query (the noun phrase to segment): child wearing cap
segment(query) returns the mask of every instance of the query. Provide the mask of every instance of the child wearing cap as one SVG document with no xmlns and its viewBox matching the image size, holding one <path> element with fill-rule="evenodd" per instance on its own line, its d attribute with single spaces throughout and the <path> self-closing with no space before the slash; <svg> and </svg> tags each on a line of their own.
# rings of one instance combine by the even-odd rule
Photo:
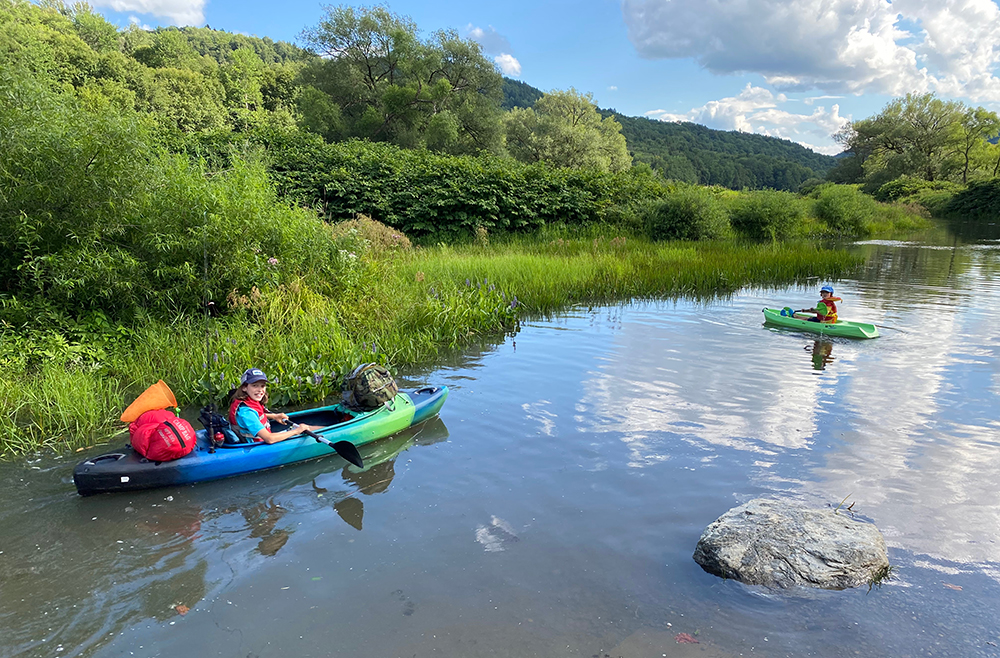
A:
<svg viewBox="0 0 1000 658">
<path fill-rule="evenodd" d="M 283 413 L 271 413 L 265 407 L 268 397 L 266 388 L 268 381 L 265 374 L 259 369 L 251 368 L 243 373 L 239 387 L 234 394 L 229 411 L 230 426 L 242 437 L 271 444 L 296 436 L 307 430 L 314 430 L 320 428 L 302 424 L 293 424 L 290 429 L 278 432 L 271 432 L 270 420 L 280 423 L 289 423 L 289 417 Z"/>
<path fill-rule="evenodd" d="M 836 323 L 838 318 L 837 311 L 836 302 L 844 300 L 833 295 L 834 291 L 833 287 L 825 284 L 820 290 L 821 299 L 817 304 L 815 308 L 807 309 L 802 309 L 798 312 L 814 313 L 817 315 L 807 320 L 813 322 Z"/>
</svg>

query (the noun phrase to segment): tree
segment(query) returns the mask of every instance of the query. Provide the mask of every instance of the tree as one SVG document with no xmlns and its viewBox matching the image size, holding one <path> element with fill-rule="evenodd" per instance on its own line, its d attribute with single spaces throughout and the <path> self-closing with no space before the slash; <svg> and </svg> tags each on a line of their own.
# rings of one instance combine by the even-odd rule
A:
<svg viewBox="0 0 1000 658">
<path fill-rule="evenodd" d="M 303 71 L 299 84 L 324 92 L 338 109 L 348 133 L 353 136 L 411 147 L 423 146 L 448 153 L 475 153 L 481 151 L 498 151 L 501 143 L 500 110 L 502 79 L 491 62 L 483 56 L 477 43 L 459 38 L 453 31 L 439 31 L 426 41 L 422 41 L 412 20 L 381 7 L 329 7 L 318 25 L 303 32 L 301 38 L 326 58 L 312 62 Z M 336 113 L 330 106 L 318 103 L 314 96 L 309 96 L 310 105 L 322 108 L 326 117 Z"/>
<path fill-rule="evenodd" d="M 966 107 L 957 101 L 944 101 L 930 93 L 921 95 L 908 94 L 903 98 L 893 99 L 877 116 L 850 123 L 834 137 L 863 162 L 866 179 L 892 179 L 904 174 L 915 175 L 932 182 L 943 176 L 947 170 L 947 160 L 957 149 L 954 125 L 959 122 Z"/>
<path fill-rule="evenodd" d="M 995 113 L 980 107 L 976 108 L 967 108 L 955 126 L 955 140 L 957 144 L 957 153 L 960 158 L 960 165 L 962 173 L 962 183 L 967 185 L 970 166 L 974 152 L 978 149 L 982 151 L 990 139 L 995 139 L 1000 133 L 1000 117 Z"/>
<path fill-rule="evenodd" d="M 572 88 L 567 91 L 554 91 L 544 95 L 530 108 L 513 108 L 504 118 L 508 150 L 515 159 L 524 162 L 548 161 L 558 166 L 592 168 L 608 171 L 621 171 L 629 168 L 633 162 L 619 124 L 613 117 L 601 118 L 590 94 L 581 94 Z"/>
</svg>

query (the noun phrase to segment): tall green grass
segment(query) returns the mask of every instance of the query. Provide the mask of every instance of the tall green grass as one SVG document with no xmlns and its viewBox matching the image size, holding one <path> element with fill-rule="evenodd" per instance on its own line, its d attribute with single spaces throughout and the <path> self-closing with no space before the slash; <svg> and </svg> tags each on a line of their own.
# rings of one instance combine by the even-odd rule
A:
<svg viewBox="0 0 1000 658">
<path fill-rule="evenodd" d="M 207 321 L 192 316 L 172 321 L 152 320 L 101 342 L 95 334 L 61 342 L 40 334 L 0 349 L 0 403 L 11 413 L 0 416 L 0 445 L 6 457 L 46 448 L 63 449 L 105 440 L 123 428 L 116 420 L 121 410 L 143 389 L 162 377 L 173 389 L 182 405 L 220 401 L 248 366 L 262 367 L 272 380 L 272 405 L 317 401 L 338 393 L 343 376 L 358 363 L 376 360 L 399 368 L 432 361 L 443 349 L 459 348 L 473 340 L 515 331 L 520 318 L 551 314 L 577 303 L 612 303 L 622 299 L 689 296 L 709 297 L 731 293 L 744 286 L 781 284 L 808 277 L 837 278 L 858 265 L 858 259 L 842 252 L 822 251 L 805 244 L 661 243 L 613 234 L 582 238 L 510 238 L 485 245 L 439 246 L 370 257 L 365 276 L 335 298 L 315 291 L 302 280 L 258 290 L 227 316 Z"/>
</svg>

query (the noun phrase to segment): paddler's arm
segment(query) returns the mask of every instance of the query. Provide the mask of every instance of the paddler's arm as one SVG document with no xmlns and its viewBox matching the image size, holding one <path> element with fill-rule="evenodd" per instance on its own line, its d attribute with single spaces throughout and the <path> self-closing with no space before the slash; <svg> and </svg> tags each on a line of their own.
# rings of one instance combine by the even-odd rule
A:
<svg viewBox="0 0 1000 658">
<path fill-rule="evenodd" d="M 271 413 L 269 412 L 264 415 L 270 420 L 285 424 L 289 423 L 289 418 L 287 414 L 283 413 Z"/>
<path fill-rule="evenodd" d="M 293 424 L 291 428 L 287 430 L 276 432 L 271 432 L 265 428 L 258 431 L 256 437 L 266 443 L 271 444 L 279 442 L 299 435 L 308 430 L 316 431 L 320 427 L 304 424 Z"/>
</svg>

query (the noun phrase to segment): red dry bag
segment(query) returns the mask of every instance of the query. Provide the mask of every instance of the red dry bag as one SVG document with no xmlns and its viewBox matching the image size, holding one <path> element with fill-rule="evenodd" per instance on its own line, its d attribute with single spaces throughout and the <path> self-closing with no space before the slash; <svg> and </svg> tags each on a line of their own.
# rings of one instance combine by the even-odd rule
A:
<svg viewBox="0 0 1000 658">
<path fill-rule="evenodd" d="M 129 425 L 130 441 L 133 448 L 141 455 L 152 461 L 169 461 L 185 456 L 194 449 L 196 441 L 195 431 L 189 422 L 164 409 L 145 412 Z"/>
</svg>

